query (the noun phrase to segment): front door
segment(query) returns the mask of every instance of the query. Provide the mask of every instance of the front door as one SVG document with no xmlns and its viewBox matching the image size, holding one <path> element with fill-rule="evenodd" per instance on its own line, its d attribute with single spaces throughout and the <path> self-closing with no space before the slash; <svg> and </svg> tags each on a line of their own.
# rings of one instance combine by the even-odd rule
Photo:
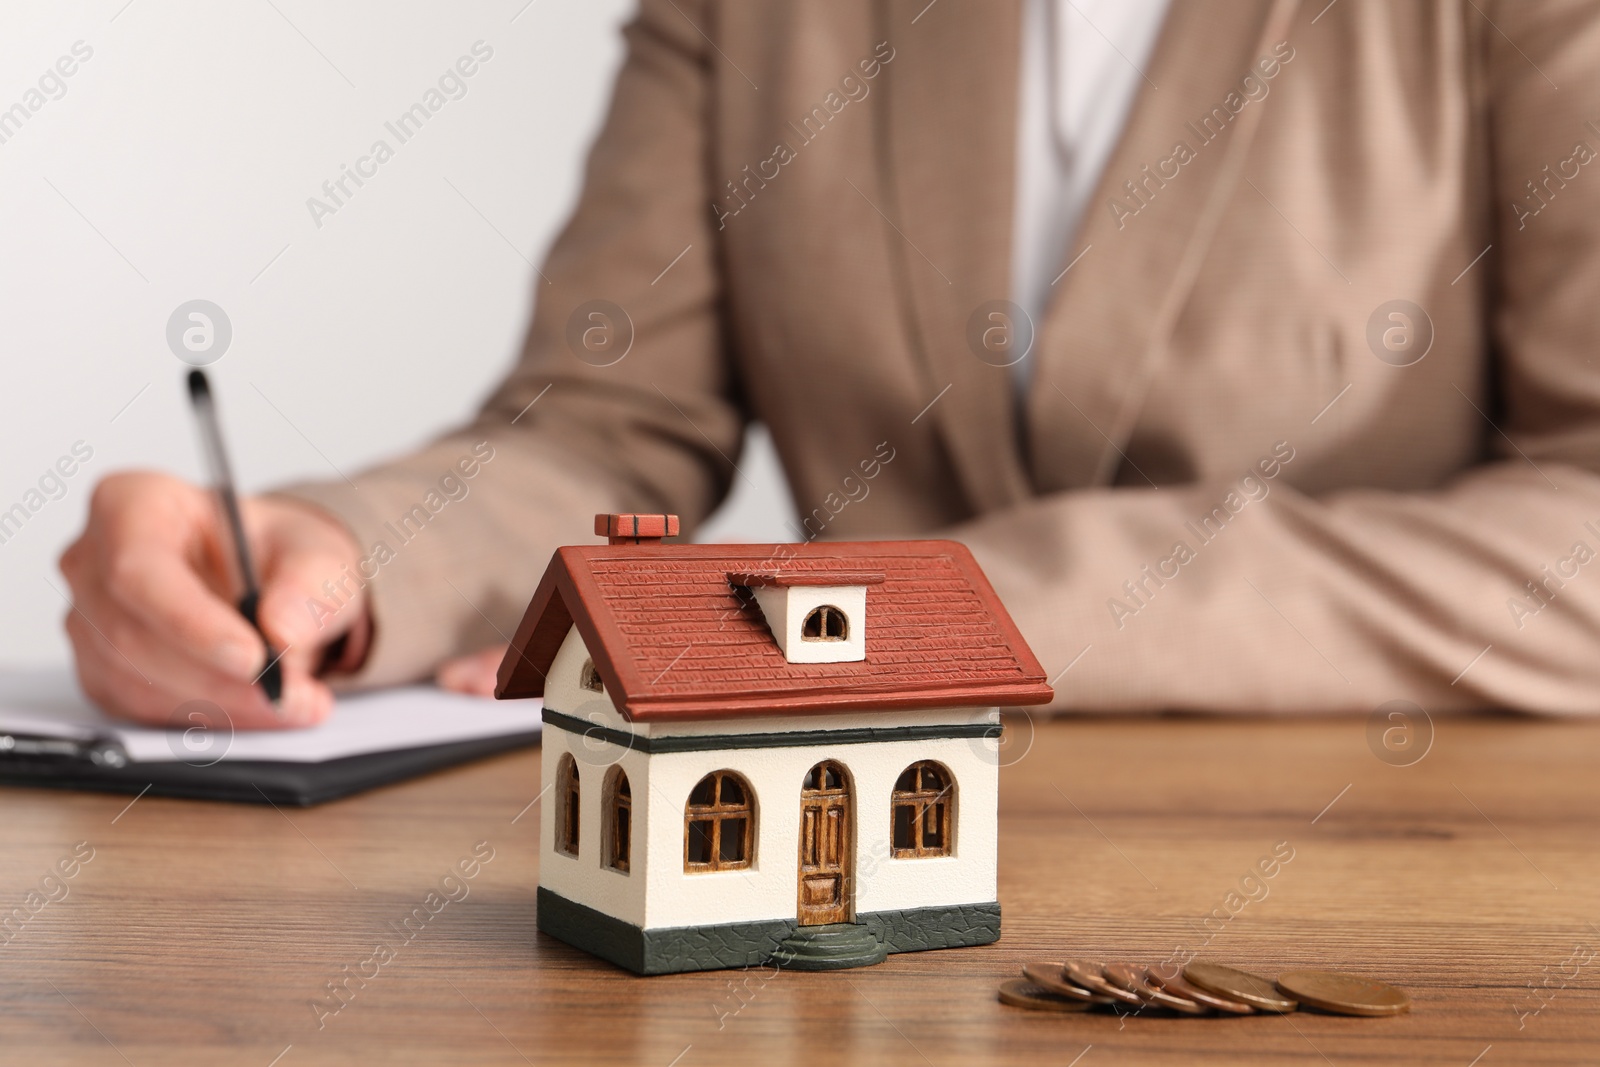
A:
<svg viewBox="0 0 1600 1067">
<path fill-rule="evenodd" d="M 801 926 L 848 922 L 851 909 L 853 842 L 849 780 L 842 766 L 834 761 L 825 761 L 814 766 L 806 776 L 802 787 L 798 913 Z"/>
</svg>

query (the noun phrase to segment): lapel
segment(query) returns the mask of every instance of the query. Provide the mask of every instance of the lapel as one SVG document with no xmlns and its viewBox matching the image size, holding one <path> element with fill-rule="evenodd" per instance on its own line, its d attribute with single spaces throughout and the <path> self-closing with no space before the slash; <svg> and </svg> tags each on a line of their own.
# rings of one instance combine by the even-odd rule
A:
<svg viewBox="0 0 1600 1067">
<path fill-rule="evenodd" d="M 1162 367 L 1167 341 L 1203 260 L 1206 247 L 1237 185 L 1248 145 L 1273 94 L 1247 104 L 1208 142 L 1195 129 L 1213 106 L 1221 107 L 1254 62 L 1287 37 L 1298 0 L 1237 0 L 1219 5 L 1174 0 L 1146 73 L 1157 89 L 1145 85 L 1136 99 L 1125 130 L 1087 207 L 1067 260 L 1082 253 L 1082 260 L 1058 282 L 1041 325 L 1033 380 L 1027 404 L 1028 452 L 1034 490 L 1044 493 L 1111 483 L 1150 381 Z M 1195 157 L 1162 185 L 1157 165 L 1173 156 L 1177 142 L 1187 143 Z M 1142 206 L 1128 192 L 1127 182 L 1145 182 L 1146 198 Z M 1136 214 L 1113 213 L 1112 201 L 1139 208 Z M 1146 165 L 1157 177 L 1146 179 Z"/>
<path fill-rule="evenodd" d="M 919 382 L 924 403 L 940 398 L 917 419 L 931 425 L 948 452 L 965 495 L 975 513 L 995 510 L 1024 500 L 1032 493 L 1023 459 L 1010 369 L 981 361 L 968 343 L 968 321 L 982 303 L 1009 298 L 1021 0 L 880 0 L 878 39 L 890 42 L 897 54 L 885 70 L 886 121 L 877 140 L 884 212 L 899 232 L 887 231 L 912 344 L 919 361 Z"/>
</svg>

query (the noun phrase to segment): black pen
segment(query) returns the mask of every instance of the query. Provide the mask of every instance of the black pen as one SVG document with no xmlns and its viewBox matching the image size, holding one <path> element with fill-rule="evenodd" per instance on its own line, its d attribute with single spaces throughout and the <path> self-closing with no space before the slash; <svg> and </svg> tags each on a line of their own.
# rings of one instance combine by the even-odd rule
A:
<svg viewBox="0 0 1600 1067">
<path fill-rule="evenodd" d="M 267 664 L 256 680 L 272 704 L 274 712 L 281 718 L 282 676 L 279 661 L 281 654 L 275 650 L 261 627 L 258 617 L 260 593 L 245 534 L 231 472 L 208 380 L 203 371 L 197 369 L 189 371 L 188 384 L 190 398 L 198 420 L 210 473 L 233 543 L 243 588 L 243 593 L 238 604 L 239 610 L 261 636 L 266 648 Z"/>
</svg>

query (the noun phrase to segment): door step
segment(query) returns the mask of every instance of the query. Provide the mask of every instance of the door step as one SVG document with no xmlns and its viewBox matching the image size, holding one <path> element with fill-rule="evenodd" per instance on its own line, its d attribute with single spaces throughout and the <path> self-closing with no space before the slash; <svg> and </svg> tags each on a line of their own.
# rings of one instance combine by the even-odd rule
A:
<svg viewBox="0 0 1600 1067">
<path fill-rule="evenodd" d="M 871 933 L 866 926 L 854 922 L 813 926 L 802 926 L 781 942 L 772 954 L 771 960 L 781 968 L 800 971 L 825 971 L 874 965 L 884 961 L 888 954 L 887 946 Z"/>
</svg>

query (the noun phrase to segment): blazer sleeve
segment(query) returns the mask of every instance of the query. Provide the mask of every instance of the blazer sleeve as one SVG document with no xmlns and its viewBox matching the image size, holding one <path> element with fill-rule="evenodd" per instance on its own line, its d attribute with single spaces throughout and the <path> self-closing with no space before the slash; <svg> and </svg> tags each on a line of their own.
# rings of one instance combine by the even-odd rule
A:
<svg viewBox="0 0 1600 1067">
<path fill-rule="evenodd" d="M 972 547 L 1056 682 L 1058 708 L 1370 712 L 1390 700 L 1412 700 L 1430 711 L 1495 707 L 1561 715 L 1600 712 L 1600 160 L 1600 12 L 1591 2 L 1504 0 L 1465 13 L 1489 21 L 1482 34 L 1493 251 L 1486 259 L 1496 404 L 1485 408 L 1485 461 L 1432 491 L 1411 493 L 1353 490 L 1311 496 L 1277 483 L 1249 521 L 1228 527 L 1189 574 L 1160 584 L 1143 571 L 1172 552 L 1172 532 L 1213 506 L 1228 486 L 1072 492 L 968 523 L 955 533 Z M 1537 218 L 1526 218 L 1530 180 L 1544 180 L 1546 163 L 1566 169 Z M 1112 594 L 1131 610 L 1112 612 Z"/>
<path fill-rule="evenodd" d="M 402 459 L 361 472 L 348 482 L 296 485 L 282 491 L 331 511 L 351 529 L 365 552 L 360 575 L 336 578 L 323 609 L 337 609 L 357 580 L 365 585 L 376 627 L 363 667 L 342 685 L 388 684 L 424 677 L 447 655 L 508 639 L 556 546 L 593 540 L 593 514 L 600 512 L 675 512 L 691 527 L 723 498 L 737 458 L 746 417 L 723 350 L 708 178 L 711 82 L 719 73 L 708 60 L 714 5 L 694 0 L 645 0 L 625 33 L 626 56 L 602 130 L 590 152 L 579 203 L 536 278 L 536 311 L 519 362 L 472 421 Z"/>
</svg>

